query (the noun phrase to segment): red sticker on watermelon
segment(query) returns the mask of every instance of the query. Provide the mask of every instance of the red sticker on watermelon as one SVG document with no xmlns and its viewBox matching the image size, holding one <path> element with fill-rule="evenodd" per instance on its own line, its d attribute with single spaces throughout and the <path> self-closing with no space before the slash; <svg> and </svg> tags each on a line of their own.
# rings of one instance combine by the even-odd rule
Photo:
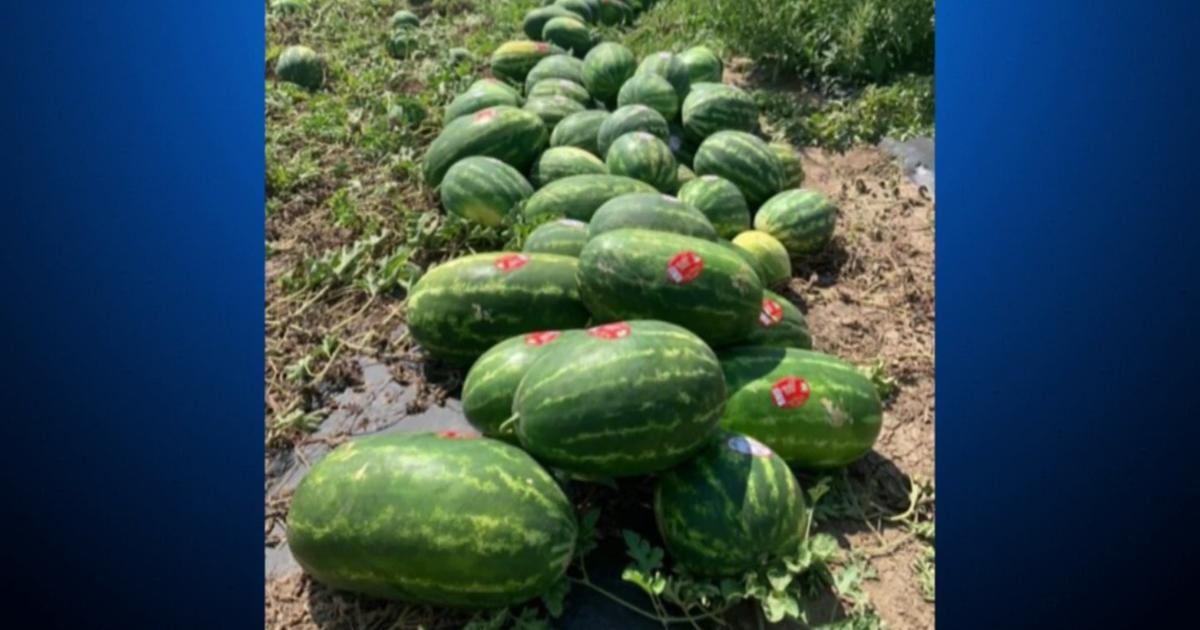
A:
<svg viewBox="0 0 1200 630">
<path fill-rule="evenodd" d="M 810 394 L 810 385 L 801 377 L 785 377 L 778 380 L 771 389 L 772 402 L 778 407 L 785 408 L 794 408 L 802 406 L 808 401 Z"/>
<path fill-rule="evenodd" d="M 631 328 L 626 322 L 618 322 L 589 328 L 587 332 L 590 336 L 601 339 L 612 340 L 621 339 L 627 337 L 631 334 Z"/>
<path fill-rule="evenodd" d="M 757 457 L 772 457 L 774 454 L 770 448 L 750 436 L 733 436 L 727 441 L 727 445 L 730 449 L 740 453 Z"/>
<path fill-rule="evenodd" d="M 536 347 L 544 345 L 558 338 L 561 334 L 561 331 L 544 331 L 531 333 L 525 336 L 525 344 Z"/>
<path fill-rule="evenodd" d="M 521 268 L 529 262 L 529 256 L 522 254 L 511 254 L 500 257 L 496 260 L 494 264 L 496 268 L 502 272 L 509 272 Z"/>
<path fill-rule="evenodd" d="M 445 430 L 438 433 L 438 436 L 449 439 L 477 439 L 481 437 L 479 433 L 468 431 Z"/>
<path fill-rule="evenodd" d="M 538 52 L 545 52 L 549 51 L 549 44 L 542 42 L 538 42 L 535 47 Z"/>
<path fill-rule="evenodd" d="M 493 108 L 489 108 L 480 111 L 473 115 L 473 124 L 482 124 L 490 121 L 496 117 L 496 110 Z"/>
<path fill-rule="evenodd" d="M 686 284 L 696 279 L 701 273 L 704 266 L 703 259 L 693 251 L 683 251 L 671 258 L 667 266 L 667 272 L 668 280 L 675 284 Z"/>
<path fill-rule="evenodd" d="M 764 298 L 762 302 L 762 306 L 759 318 L 760 324 L 764 327 L 772 327 L 783 319 L 783 309 L 779 303 L 769 298 Z"/>
</svg>

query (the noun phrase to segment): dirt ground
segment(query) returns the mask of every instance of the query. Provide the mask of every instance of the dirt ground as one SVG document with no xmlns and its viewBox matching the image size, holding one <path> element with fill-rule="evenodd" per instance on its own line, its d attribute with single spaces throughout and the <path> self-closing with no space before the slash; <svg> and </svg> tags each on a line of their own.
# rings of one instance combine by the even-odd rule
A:
<svg viewBox="0 0 1200 630">
<path fill-rule="evenodd" d="M 895 379 L 900 387 L 885 409 L 884 428 L 872 454 L 846 471 L 843 479 L 851 500 L 865 505 L 864 509 L 836 514 L 819 525 L 866 559 L 876 578 L 862 582 L 873 606 L 890 629 L 931 628 L 934 624 L 934 605 L 924 598 L 915 567 L 928 546 L 902 520 L 910 514 L 910 488 L 934 478 L 934 290 L 934 204 L 928 192 L 905 179 L 891 157 L 872 147 L 861 147 L 840 155 L 816 149 L 804 151 L 805 185 L 831 196 L 840 210 L 835 240 L 823 255 L 798 267 L 786 293 L 807 315 L 817 349 L 863 364 L 882 360 L 885 374 Z M 453 626 L 458 622 L 422 610 L 399 609 L 334 594 L 293 572 L 266 583 L 267 626 L 273 628 L 388 628 Z M 417 387 L 418 392 L 403 408 L 411 415 L 440 402 L 459 384 L 455 374 L 426 374 L 403 340 L 403 317 L 400 297 L 350 303 L 342 308 L 379 332 L 371 346 L 358 348 L 388 366 L 395 381 Z M 279 523 L 286 512 L 287 492 L 267 499 L 267 545 L 281 541 Z M 342 374 L 343 386 L 362 390 L 349 354 L 332 363 L 331 374 Z M 921 507 L 923 521 L 932 523 L 931 499 Z M 268 455 L 268 487 L 277 471 Z M 336 443 L 344 436 L 324 436 L 320 440 Z"/>
</svg>

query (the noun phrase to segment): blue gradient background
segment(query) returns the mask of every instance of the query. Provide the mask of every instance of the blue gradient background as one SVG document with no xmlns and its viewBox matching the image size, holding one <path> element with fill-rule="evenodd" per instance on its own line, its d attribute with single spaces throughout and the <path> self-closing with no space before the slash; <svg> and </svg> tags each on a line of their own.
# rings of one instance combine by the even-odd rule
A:
<svg viewBox="0 0 1200 630">
<path fill-rule="evenodd" d="M 198 3 L 68 1 L 8 6 L 1 27 L 5 84 L 2 206 L 7 219 L 0 256 L 6 283 L 0 326 L 7 334 L 2 406 L 6 452 L 0 465 L 6 532 L 0 550 L 9 619 L 32 613 L 42 627 L 256 628 L 262 625 L 263 139 L 263 5 L 242 0 Z M 938 9 L 938 354 L 939 626 L 943 628 L 1124 627 L 1174 612 L 1191 580 L 1173 571 L 1197 566 L 1188 508 L 1196 503 L 1194 369 L 1197 342 L 1192 327 L 1197 256 L 1195 43 L 1200 8 L 1191 3 L 1045 2 L 943 2 Z"/>
<path fill-rule="evenodd" d="M 0 547 L 6 617 L 21 626 L 20 613 L 31 614 L 39 627 L 262 628 L 263 244 L 264 189 L 263 4 L 247 0 L 86 2 L 71 1 L 6 4 L 2 25 L 3 125 L 3 244 L 0 261 L 6 279 L 0 327 L 7 335 L 2 411 L 5 452 L 0 469 L 5 530 Z"/>
</svg>

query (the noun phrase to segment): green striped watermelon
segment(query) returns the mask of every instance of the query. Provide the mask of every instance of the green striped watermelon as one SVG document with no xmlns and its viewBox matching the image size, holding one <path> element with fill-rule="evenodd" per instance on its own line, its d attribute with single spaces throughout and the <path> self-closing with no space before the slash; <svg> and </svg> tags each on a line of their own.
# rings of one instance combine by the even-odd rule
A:
<svg viewBox="0 0 1200 630">
<path fill-rule="evenodd" d="M 424 157 L 423 168 L 425 182 L 431 186 L 438 186 L 450 166 L 463 158 L 478 155 L 494 157 L 524 172 L 546 143 L 548 134 L 540 116 L 515 107 L 495 106 L 480 110 L 469 116 L 463 116 L 449 122 L 438 137 L 431 143 Z"/>
<path fill-rule="evenodd" d="M 701 141 L 718 131 L 727 129 L 745 131 L 754 131 L 758 125 L 758 109 L 752 98 L 745 92 L 735 87 L 726 85 L 717 85 L 689 93 L 682 106 L 682 120 L 684 129 L 693 140 Z"/>
<path fill-rule="evenodd" d="M 691 84 L 706 82 L 720 83 L 722 81 L 723 65 L 719 57 L 710 49 L 704 46 L 695 46 L 680 53 L 678 57 L 685 67 Z"/>
<path fill-rule="evenodd" d="M 756 230 L 749 230 L 739 234 L 732 240 L 733 244 L 749 253 L 758 263 L 757 267 L 761 271 L 760 278 L 766 287 L 775 287 L 787 283 L 791 276 L 791 264 L 787 249 L 776 239 L 769 234 Z"/>
<path fill-rule="evenodd" d="M 804 189 L 795 189 L 782 192 L 770 198 L 759 210 L 754 219 L 755 229 L 771 234 L 784 245 L 792 256 L 810 255 L 820 252 L 832 238 L 836 220 L 836 209 L 825 196 L 816 191 Z"/>
<path fill-rule="evenodd" d="M 652 134 L 665 142 L 669 136 L 669 130 L 666 120 L 656 111 L 643 105 L 630 105 L 616 110 L 602 123 L 597 132 L 597 147 L 600 151 L 597 155 L 605 158 L 610 145 L 619 137 L 627 133 L 638 131 L 643 131 Z"/>
<path fill-rule="evenodd" d="M 793 304 L 785 298 L 768 290 L 764 290 L 762 308 L 759 318 L 759 324 L 742 343 L 748 346 L 771 346 L 789 348 L 812 349 L 812 338 L 804 314 Z"/>
<path fill-rule="evenodd" d="M 554 479 L 527 454 L 515 446 L 469 434 L 394 432 L 351 440 L 338 447 L 311 468 L 294 493 L 288 516 L 287 536 L 290 550 L 301 567 L 319 582 L 336 589 L 425 604 L 469 608 L 505 607 L 535 598 L 561 580 L 573 556 L 578 529 L 572 505 Z"/>
<path fill-rule="evenodd" d="M 629 193 L 611 199 L 597 209 L 588 226 L 587 234 L 589 239 L 614 230 L 625 228 L 636 228 L 681 234 L 712 241 L 716 239 L 716 231 L 703 214 L 674 197 L 652 193 Z"/>
<path fill-rule="evenodd" d="M 645 105 L 658 112 L 667 120 L 673 120 L 679 111 L 680 101 L 672 85 L 659 75 L 651 73 L 642 73 L 635 75 L 627 80 L 618 92 L 617 105 L 621 107 L 637 104 Z"/>
<path fill-rule="evenodd" d="M 584 16 L 580 13 L 561 6 L 553 5 L 532 10 L 525 14 L 522 23 L 522 29 L 528 40 L 542 40 L 544 27 L 549 20 L 558 17 L 566 17 L 583 20 Z"/>
<path fill-rule="evenodd" d="M 582 21 L 574 18 L 566 17 L 555 17 L 548 21 L 543 30 L 543 39 L 552 43 L 566 50 L 570 50 L 578 56 L 584 55 L 592 47 L 592 36 L 590 28 Z"/>
<path fill-rule="evenodd" d="M 588 224 L 574 219 L 558 219 L 540 225 L 531 232 L 526 240 L 523 251 L 527 252 L 538 252 L 578 257 L 588 238 Z"/>
<path fill-rule="evenodd" d="M 447 122 L 492 106 L 504 106 L 519 107 L 522 102 L 520 95 L 511 87 L 499 81 L 484 79 L 476 82 L 465 92 L 456 96 L 446 108 L 444 118 Z"/>
<path fill-rule="evenodd" d="M 436 266 L 420 278 L 408 296 L 407 313 L 410 333 L 430 355 L 450 363 L 463 364 L 471 362 L 493 345 L 511 336 L 541 330 L 583 327 L 590 317 L 580 300 L 576 278 L 578 261 L 574 258 L 549 254 L 523 254 L 508 251 L 464 256 Z"/>
<path fill-rule="evenodd" d="M 529 367 L 517 391 L 514 403 L 518 439 L 523 447 L 549 465 L 582 475 L 617 477 L 645 474 L 667 469 L 688 459 L 711 435 L 720 416 L 725 394 L 721 370 L 714 353 L 699 337 L 678 326 L 663 322 L 634 320 L 595 327 L 552 348 Z"/>
<path fill-rule="evenodd" d="M 578 14 L 583 22 L 593 23 L 597 20 L 598 4 L 588 0 L 558 0 L 551 6 L 558 6 Z"/>
<path fill-rule="evenodd" d="M 565 53 L 564 49 L 545 42 L 538 42 L 526 40 L 517 40 L 504 43 L 495 50 L 491 57 L 491 70 L 498 77 L 518 85 L 523 83 L 528 72 L 541 60 L 552 55 Z"/>
<path fill-rule="evenodd" d="M 538 62 L 528 73 L 525 80 L 525 90 L 528 91 L 539 82 L 546 79 L 564 79 L 583 86 L 583 61 L 567 54 L 555 54 L 547 57 Z"/>
<path fill-rule="evenodd" d="M 678 99 L 681 103 L 689 93 L 690 85 L 687 66 L 675 55 L 667 50 L 646 55 L 636 69 L 636 74 L 649 73 L 657 74 L 667 80 L 674 88 Z"/>
<path fill-rule="evenodd" d="M 697 151 L 692 167 L 698 175 L 714 175 L 727 179 L 736 185 L 744 196 L 748 206 L 753 211 L 782 188 L 782 168 L 776 157 L 763 140 L 746 132 L 726 130 L 717 132 L 705 139 Z"/>
<path fill-rule="evenodd" d="M 393 14 L 389 22 L 391 30 L 397 30 L 403 28 L 414 28 L 420 26 L 420 21 L 417 15 L 408 10 L 399 10 Z"/>
<path fill-rule="evenodd" d="M 528 99 L 522 108 L 539 116 L 547 129 L 552 130 L 557 123 L 567 116 L 585 110 L 585 106 L 571 97 L 559 95 L 532 98 Z"/>
<path fill-rule="evenodd" d="M 591 102 L 591 97 L 583 86 L 566 79 L 543 79 L 531 87 L 527 93 L 529 99 L 554 96 L 565 96 L 574 100 L 585 106 Z"/>
<path fill-rule="evenodd" d="M 552 348 L 573 336 L 584 334 L 580 329 L 562 331 L 558 330 L 540 331 L 514 336 L 495 345 L 477 359 L 468 372 L 464 381 L 461 400 L 464 414 L 471 425 L 486 436 L 510 441 L 514 437 L 500 435 L 499 428 L 513 413 L 513 403 L 516 390 L 529 367 Z"/>
<path fill-rule="evenodd" d="M 657 319 L 682 325 L 716 347 L 742 340 L 754 326 L 761 307 L 762 286 L 752 267 L 736 254 L 718 243 L 688 236 L 640 229 L 621 229 L 605 233 L 589 240 L 579 257 L 579 284 L 583 299 L 598 322 L 634 318 Z"/>
<path fill-rule="evenodd" d="M 521 203 L 533 194 L 533 187 L 516 169 L 494 158 L 479 156 L 472 156 L 459 161 L 449 168 L 439 188 L 442 205 L 449 212 L 479 224 L 492 227 L 501 225 Z"/>
<path fill-rule="evenodd" d="M 734 575 L 760 568 L 770 559 L 795 553 L 805 533 L 806 509 L 801 488 L 787 464 L 768 447 L 749 436 L 721 431 L 691 460 L 662 474 L 655 492 L 655 516 L 661 536 L 671 557 L 697 573 L 708 575 Z"/>
<path fill-rule="evenodd" d="M 874 384 L 854 367 L 835 357 L 803 349 L 767 347 L 740 347 L 721 354 L 722 365 L 729 388 L 729 398 L 721 424 L 724 429 L 746 433 L 765 443 L 792 465 L 805 469 L 827 469 L 846 465 L 860 458 L 870 450 L 880 431 L 882 419 L 881 403 Z"/>
<path fill-rule="evenodd" d="M 324 63 L 320 56 L 312 49 L 304 46 L 289 46 L 280 55 L 275 66 L 275 75 L 279 80 L 295 84 L 310 90 L 319 89 L 323 83 L 324 77 Z"/>
<path fill-rule="evenodd" d="M 799 188 L 803 183 L 805 176 L 800 155 L 789 143 L 773 142 L 768 145 L 778 158 L 783 169 L 783 185 L 784 189 Z"/>
<path fill-rule="evenodd" d="M 677 170 L 677 182 L 676 191 L 685 184 L 695 179 L 695 173 L 690 168 L 683 164 L 679 164 Z"/>
<path fill-rule="evenodd" d="M 606 25 L 614 25 L 631 20 L 633 16 L 633 11 L 627 3 L 620 0 L 599 0 L 600 7 L 599 14 L 599 23 Z"/>
<path fill-rule="evenodd" d="M 592 174 L 607 174 L 608 170 L 604 162 L 591 153 L 575 147 L 556 147 L 545 150 L 532 167 L 531 176 L 534 184 L 540 188 L 554 181 L 570 176 Z"/>
<path fill-rule="evenodd" d="M 594 98 L 603 102 L 611 108 L 615 105 L 619 91 L 626 80 L 634 74 L 637 63 L 634 54 L 625 46 L 611 42 L 603 42 L 593 47 L 585 56 L 583 62 L 583 84 Z"/>
<path fill-rule="evenodd" d="M 571 146 L 585 150 L 595 155 L 600 155 L 597 143 L 597 137 L 599 129 L 605 120 L 611 115 L 607 112 L 594 110 L 589 110 L 569 115 L 555 126 L 550 138 L 550 147 Z"/>
<path fill-rule="evenodd" d="M 662 192 L 674 192 L 677 182 L 677 166 L 669 147 L 662 140 L 647 132 L 639 131 L 625 134 L 614 140 L 607 151 L 605 163 L 612 174 L 627 176 L 650 184 Z"/>
<path fill-rule="evenodd" d="M 613 197 L 632 192 L 656 192 L 652 185 L 624 176 L 599 175 L 576 175 L 557 180 L 536 191 L 525 204 L 523 212 L 528 220 L 537 220 L 547 217 L 563 217 L 589 222 L 596 209 Z"/>
<path fill-rule="evenodd" d="M 722 238 L 718 238 L 717 243 L 740 258 L 750 266 L 759 280 L 760 284 L 765 287 L 766 283 L 763 279 L 766 275 L 759 265 L 759 261 L 747 251 L 734 245 L 732 241 Z"/>
<path fill-rule="evenodd" d="M 712 175 L 703 175 L 696 178 L 682 186 L 678 193 L 680 200 L 700 210 L 710 221 L 716 229 L 719 235 L 725 238 L 731 238 L 750 228 L 751 222 L 750 213 L 745 200 L 738 187 L 728 180 Z"/>
</svg>

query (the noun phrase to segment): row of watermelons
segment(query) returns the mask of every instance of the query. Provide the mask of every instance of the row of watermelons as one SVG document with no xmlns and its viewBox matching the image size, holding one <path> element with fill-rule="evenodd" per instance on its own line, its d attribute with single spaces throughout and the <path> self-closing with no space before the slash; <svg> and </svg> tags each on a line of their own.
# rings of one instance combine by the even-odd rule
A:
<svg viewBox="0 0 1200 630">
<path fill-rule="evenodd" d="M 388 434 L 352 440 L 315 465 L 293 495 L 288 541 L 298 562 L 315 578 L 338 589 L 455 607 L 504 606 L 534 598 L 562 579 L 575 550 L 578 529 L 573 507 L 548 468 L 578 480 L 657 474 L 655 509 L 660 532 L 672 558 L 699 573 L 730 576 L 794 547 L 803 533 L 804 497 L 790 468 L 826 469 L 850 463 L 868 452 L 881 429 L 881 404 L 873 384 L 850 364 L 813 350 L 805 317 L 791 302 L 769 290 L 789 279 L 791 260 L 823 249 L 832 234 L 835 210 L 821 194 L 798 188 L 804 176 L 790 147 L 769 145 L 756 135 L 758 113 L 748 94 L 721 82 L 722 61 L 704 47 L 650 55 L 639 63 L 627 48 L 611 41 L 593 45 L 587 24 L 631 9 L 616 0 L 561 0 L 530 13 L 523 25 L 529 40 L 505 43 L 492 55 L 492 77 L 479 80 L 446 107 L 446 125 L 423 159 L 426 182 L 437 188 L 446 211 L 484 225 L 541 221 L 521 252 L 478 253 L 439 264 L 419 279 L 407 299 L 408 330 L 430 357 L 469 368 L 462 393 L 464 415 L 479 433 Z M 558 32 L 580 29 L 588 34 L 569 40 Z"/>
</svg>

